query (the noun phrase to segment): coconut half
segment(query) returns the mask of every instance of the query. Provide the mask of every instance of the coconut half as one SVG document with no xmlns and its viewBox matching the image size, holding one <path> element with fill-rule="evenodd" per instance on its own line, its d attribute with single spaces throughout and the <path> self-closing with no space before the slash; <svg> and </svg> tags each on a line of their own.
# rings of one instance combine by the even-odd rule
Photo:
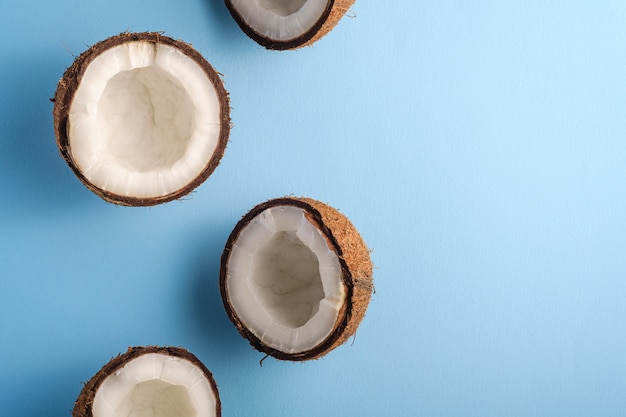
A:
<svg viewBox="0 0 626 417">
<path fill-rule="evenodd" d="M 261 45 L 269 49 L 280 50 L 294 49 L 313 44 L 333 29 L 353 4 L 355 0 L 225 0 L 227 8 L 242 30 L 251 38 Z"/>
<path fill-rule="evenodd" d="M 85 384 L 76 402 L 72 413 L 73 417 L 221 417 L 221 405 L 216 384 L 209 370 L 192 354 L 185 349 L 173 347 L 132 347 L 124 354 L 114 358 Z"/>
<path fill-rule="evenodd" d="M 95 193 L 107 201 L 121 205 L 148 206 L 170 201 L 186 195 L 207 179 L 217 166 L 225 151 L 230 129 L 230 111 L 228 95 L 218 74 L 202 56 L 188 44 L 153 32 L 145 33 L 123 33 L 99 42 L 80 55 L 65 72 L 57 87 L 53 110 L 55 134 L 60 153 L 80 180 Z"/>
<path fill-rule="evenodd" d="M 356 330 L 364 315 L 372 293 L 372 267 L 369 250 L 357 230 L 347 218 L 335 209 L 321 202 L 306 198 L 281 198 L 268 201 L 255 207 L 240 220 L 229 237 L 221 258 L 220 289 L 226 312 L 241 334 L 258 350 L 279 359 L 298 361 L 319 358 L 345 342 Z"/>
</svg>

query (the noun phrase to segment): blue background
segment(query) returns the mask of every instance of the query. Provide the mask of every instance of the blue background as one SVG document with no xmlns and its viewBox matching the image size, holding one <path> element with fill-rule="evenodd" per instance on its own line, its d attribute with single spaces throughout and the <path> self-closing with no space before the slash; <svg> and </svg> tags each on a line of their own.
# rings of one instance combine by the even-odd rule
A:
<svg viewBox="0 0 626 417">
<path fill-rule="evenodd" d="M 212 370 L 219 385 L 224 416 L 624 416 L 626 407 L 626 1 L 360 1 L 334 31 L 312 47 L 292 52 L 268 52 L 242 34 L 220 0 L 155 1 L 0 1 L 0 416 L 68 416 L 83 383 L 113 356 L 133 345 L 176 345 L 188 348 Z M 158 31 L 191 43 L 222 73 L 231 97 L 233 128 L 225 156 L 214 174 L 188 198 L 152 208 L 125 208 L 107 204 L 82 186 L 59 156 L 53 135 L 51 98 L 66 67 L 91 44 L 125 30 Z M 264 200 L 290 194 L 309 196 L 334 205 L 353 221 L 373 251 L 376 292 L 356 337 L 321 360 L 301 364 L 265 359 L 241 338 L 224 313 L 217 285 L 219 258 L 228 235 L 242 214 Z"/>
</svg>

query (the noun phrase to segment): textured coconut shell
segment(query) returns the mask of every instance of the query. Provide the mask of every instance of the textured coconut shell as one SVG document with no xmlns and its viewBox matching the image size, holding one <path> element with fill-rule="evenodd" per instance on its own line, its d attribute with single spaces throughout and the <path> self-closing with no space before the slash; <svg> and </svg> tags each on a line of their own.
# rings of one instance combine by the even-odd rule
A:
<svg viewBox="0 0 626 417">
<path fill-rule="evenodd" d="M 194 364 L 197 368 L 201 370 L 209 382 L 216 400 L 216 416 L 221 417 L 221 404 L 216 383 L 211 373 L 199 359 L 188 351 L 182 348 L 174 347 L 167 347 L 148 346 L 144 347 L 130 347 L 126 353 L 117 356 L 110 361 L 84 385 L 82 390 L 76 401 L 72 414 L 73 417 L 93 417 L 92 410 L 93 403 L 96 393 L 100 386 L 107 377 L 116 371 L 122 368 L 127 363 L 136 358 L 146 354 L 156 353 L 184 359 Z"/>
<path fill-rule="evenodd" d="M 355 0 L 328 0 L 327 5 L 323 13 L 318 20 L 310 29 L 293 39 L 285 41 L 281 41 L 269 38 L 257 32 L 250 27 L 232 4 L 232 0 L 225 0 L 226 5 L 231 14 L 243 32 L 255 41 L 267 49 L 278 50 L 291 50 L 296 49 L 313 44 L 332 30 L 355 2 Z"/>
<path fill-rule="evenodd" d="M 365 314 L 373 289 L 373 270 L 369 250 L 359 233 L 349 219 L 334 208 L 317 200 L 306 198 L 286 197 L 267 201 L 256 206 L 239 221 L 229 237 L 221 258 L 220 287 L 222 298 L 227 314 L 242 336 L 246 338 L 255 349 L 282 360 L 300 361 L 319 358 L 346 342 L 356 331 Z M 276 206 L 294 206 L 303 209 L 307 218 L 324 236 L 328 245 L 338 256 L 341 268 L 341 277 L 345 290 L 346 296 L 344 304 L 340 310 L 334 327 L 329 336 L 319 344 L 308 351 L 290 354 L 277 350 L 266 345 L 243 324 L 231 306 L 226 293 L 226 279 L 228 262 L 232 248 L 240 233 L 252 219 L 267 209 Z"/>
<path fill-rule="evenodd" d="M 94 45 L 77 57 L 74 62 L 65 72 L 58 84 L 54 100 L 53 116 L 56 141 L 61 155 L 66 161 L 75 174 L 85 186 L 105 200 L 119 205 L 132 206 L 151 206 L 181 198 L 189 193 L 205 181 L 212 173 L 218 165 L 224 153 L 228 141 L 230 130 L 230 110 L 228 94 L 219 75 L 203 56 L 190 45 L 182 41 L 173 39 L 157 32 L 130 33 L 126 32 L 106 39 Z M 188 57 L 195 61 L 204 71 L 214 87 L 220 103 L 220 132 L 218 140 L 218 144 L 212 157 L 200 174 L 186 186 L 170 194 L 152 198 L 142 198 L 120 195 L 104 190 L 91 183 L 82 173 L 73 159 L 68 136 L 69 128 L 69 112 L 75 93 L 88 66 L 97 56 L 109 49 L 125 43 L 136 41 L 144 41 L 167 45 L 178 49 Z"/>
</svg>

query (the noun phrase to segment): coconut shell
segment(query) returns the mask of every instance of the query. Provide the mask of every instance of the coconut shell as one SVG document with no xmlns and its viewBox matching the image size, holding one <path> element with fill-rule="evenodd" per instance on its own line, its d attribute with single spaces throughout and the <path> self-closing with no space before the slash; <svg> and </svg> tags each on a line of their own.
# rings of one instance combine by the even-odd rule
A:
<svg viewBox="0 0 626 417">
<path fill-rule="evenodd" d="M 217 71 L 207 62 L 205 58 L 190 45 L 182 41 L 173 39 L 158 32 L 150 32 L 132 33 L 127 32 L 111 37 L 97 43 L 77 57 L 72 65 L 67 69 L 58 84 L 54 99 L 53 117 L 56 142 L 61 155 L 81 182 L 90 190 L 108 202 L 126 206 L 151 206 L 178 199 L 188 194 L 206 180 L 218 166 L 226 148 L 230 132 L 230 115 L 229 96 Z M 150 198 L 139 198 L 131 196 L 119 195 L 102 189 L 93 184 L 84 176 L 73 159 L 68 136 L 69 128 L 69 112 L 75 93 L 88 66 L 97 56 L 109 49 L 125 43 L 136 41 L 146 41 L 158 44 L 164 44 L 178 49 L 188 57 L 196 62 L 204 71 L 216 90 L 220 104 L 220 131 L 217 147 L 211 159 L 200 174 L 191 182 L 182 188 L 167 195 Z"/>
<path fill-rule="evenodd" d="M 221 404 L 216 383 L 211 373 L 199 359 L 187 350 L 177 347 L 166 347 L 149 346 L 145 347 L 130 347 L 126 353 L 118 355 L 112 359 L 97 372 L 83 387 L 80 394 L 75 403 L 72 413 L 72 417 L 93 417 L 92 409 L 93 403 L 96 393 L 100 386 L 107 377 L 125 366 L 125 364 L 136 358 L 146 354 L 156 353 L 184 359 L 190 362 L 200 369 L 209 382 L 216 400 L 216 416 L 221 417 Z"/>
<path fill-rule="evenodd" d="M 347 12 L 356 0 L 328 0 L 327 5 L 323 13 L 318 20 L 310 29 L 293 39 L 285 41 L 280 41 L 269 38 L 257 32 L 248 25 L 233 5 L 231 0 L 225 0 L 226 5 L 232 16 L 244 33 L 249 37 L 267 49 L 276 50 L 292 50 L 311 45 L 316 42 L 330 32 Z"/>
<path fill-rule="evenodd" d="M 300 361 L 320 358 L 347 341 L 356 331 L 366 312 L 373 290 L 373 269 L 370 257 L 370 251 L 358 231 L 347 217 L 334 208 L 317 200 L 306 198 L 285 197 L 267 201 L 256 206 L 238 222 L 228 239 L 221 258 L 220 287 L 222 298 L 227 314 L 241 335 L 246 338 L 255 349 L 282 360 Z M 265 210 L 277 206 L 293 206 L 303 209 L 307 218 L 324 236 L 328 246 L 337 254 L 341 268 L 341 279 L 344 286 L 346 296 L 344 304 L 340 310 L 334 327 L 329 336 L 319 344 L 308 351 L 290 354 L 275 349 L 266 345 L 243 324 L 229 303 L 226 291 L 226 278 L 228 261 L 232 248 L 240 233 L 254 218 Z"/>
</svg>

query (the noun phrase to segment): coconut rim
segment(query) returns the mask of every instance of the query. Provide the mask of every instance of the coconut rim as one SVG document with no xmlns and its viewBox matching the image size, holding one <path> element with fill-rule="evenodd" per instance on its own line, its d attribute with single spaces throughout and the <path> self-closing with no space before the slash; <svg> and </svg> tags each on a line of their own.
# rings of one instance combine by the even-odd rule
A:
<svg viewBox="0 0 626 417">
<path fill-rule="evenodd" d="M 216 417 L 221 417 L 221 403 L 217 386 L 212 374 L 206 366 L 194 355 L 186 349 L 177 347 L 142 346 L 138 347 L 129 347 L 128 351 L 113 358 L 98 371 L 89 381 L 85 383 L 75 403 L 72 413 L 73 417 L 89 417 L 93 416 L 93 412 L 92 408 L 96 393 L 104 381 L 112 374 L 116 371 L 122 368 L 129 362 L 143 355 L 155 353 L 180 358 L 188 361 L 201 370 L 204 376 L 208 381 L 215 398 L 216 404 Z"/>
<path fill-rule="evenodd" d="M 242 336 L 246 338 L 255 349 L 281 360 L 301 361 L 318 358 L 335 348 L 337 343 L 349 326 L 352 315 L 354 284 L 351 271 L 344 258 L 342 248 L 330 229 L 324 222 L 321 213 L 314 207 L 302 199 L 284 197 L 266 201 L 256 206 L 245 215 L 235 226 L 228 239 L 221 257 L 219 285 L 223 303 L 228 316 Z M 226 291 L 226 278 L 231 250 L 240 233 L 254 218 L 265 210 L 276 206 L 292 206 L 302 209 L 307 220 L 323 234 L 328 246 L 336 253 L 341 269 L 341 274 L 340 278 L 346 294 L 344 301 L 339 311 L 333 327 L 329 334 L 322 342 L 308 350 L 294 353 L 286 353 L 266 345 L 244 325 L 230 304 Z"/>
<path fill-rule="evenodd" d="M 327 4 L 323 12 L 311 28 L 294 38 L 284 41 L 269 38 L 257 32 L 248 25 L 238 11 L 233 5 L 231 0 L 225 0 L 226 6 L 234 19 L 240 28 L 245 34 L 265 48 L 275 50 L 293 50 L 307 45 L 313 41 L 315 37 L 323 28 L 330 16 L 335 4 L 335 0 L 327 0 Z"/>
<path fill-rule="evenodd" d="M 127 206 L 152 206 L 178 199 L 190 193 L 208 179 L 219 164 L 227 146 L 230 133 L 230 106 L 229 95 L 225 88 L 220 75 L 202 55 L 189 44 L 183 41 L 164 36 L 162 32 L 124 32 L 103 40 L 93 45 L 77 57 L 71 66 L 67 68 L 58 84 L 54 99 L 53 118 L 57 146 L 61 155 L 81 182 L 93 192 L 110 203 Z M 194 61 L 204 72 L 214 88 L 220 105 L 220 129 L 216 148 L 204 169 L 197 174 L 189 183 L 175 191 L 163 196 L 147 197 L 137 197 L 122 195 L 105 190 L 97 186 L 87 179 L 75 162 L 72 156 L 68 133 L 69 125 L 69 111 L 76 92 L 86 70 L 92 61 L 98 56 L 109 49 L 126 43 L 137 41 L 142 41 L 168 45 L 179 50 L 186 56 Z"/>
</svg>

